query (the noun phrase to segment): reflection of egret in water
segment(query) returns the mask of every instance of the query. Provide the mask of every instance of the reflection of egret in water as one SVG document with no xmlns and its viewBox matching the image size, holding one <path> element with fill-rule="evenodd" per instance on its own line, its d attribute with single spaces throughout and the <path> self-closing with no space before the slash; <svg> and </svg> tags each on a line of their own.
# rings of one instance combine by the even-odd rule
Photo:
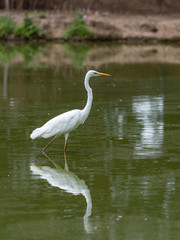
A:
<svg viewBox="0 0 180 240">
<path fill-rule="evenodd" d="M 84 181 L 84 180 L 81 179 L 76 175 L 73 172 L 69 171 L 66 159 L 66 155 L 64 155 L 65 159 L 65 167 L 64 169 L 62 168 L 51 159 L 44 153 L 45 156 L 53 163 L 56 168 L 52 168 L 48 166 L 37 166 L 34 164 L 31 165 L 30 168 L 33 173 L 33 174 L 38 175 L 43 179 L 47 180 L 49 184 L 53 186 L 53 187 L 57 187 L 75 195 L 79 195 L 81 194 L 85 197 L 87 205 L 86 211 L 84 217 L 84 225 L 85 229 L 89 234 L 92 230 L 91 226 L 87 218 L 91 215 L 92 203 L 90 191 Z"/>
</svg>

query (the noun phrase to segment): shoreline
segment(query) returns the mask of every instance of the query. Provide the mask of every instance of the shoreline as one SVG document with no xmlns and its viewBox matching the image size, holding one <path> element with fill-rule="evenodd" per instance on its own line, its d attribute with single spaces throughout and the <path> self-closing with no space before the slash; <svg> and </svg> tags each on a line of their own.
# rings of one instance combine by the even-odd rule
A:
<svg viewBox="0 0 180 240">
<path fill-rule="evenodd" d="M 133 43 L 140 42 L 180 42 L 180 15 L 153 15 L 125 14 L 120 15 L 114 14 L 107 12 L 97 12 L 84 12 L 84 20 L 86 25 L 94 34 L 94 38 L 74 38 L 67 41 L 108 41 L 129 42 Z M 37 12 L 29 12 L 30 17 L 34 23 L 43 30 L 44 36 L 35 40 L 40 41 L 56 41 L 67 42 L 62 37 L 66 27 L 72 23 L 74 15 L 74 12 L 50 11 L 44 11 L 46 18 L 39 18 Z M 20 12 L 14 11 L 10 12 L 0 11 L 0 16 L 10 15 L 13 20 L 16 24 L 21 25 L 24 19 L 24 12 Z M 0 39 L 1 40 L 13 41 L 17 41 L 21 40 L 12 35 L 10 35 Z M 33 38 L 30 40 L 34 40 Z"/>
<path fill-rule="evenodd" d="M 132 44 L 104 44 L 100 43 L 90 44 L 81 44 L 83 45 L 76 44 L 72 45 L 68 44 L 51 43 L 39 44 L 35 43 L 35 45 L 33 48 L 33 43 L 28 43 L 22 46 L 21 44 L 13 46 L 15 44 L 10 41 L 7 47 L 1 48 L 1 52 L 0 65 L 4 65 L 4 55 L 6 56 L 6 60 L 5 64 L 10 65 L 8 64 L 16 65 L 24 63 L 31 67 L 37 68 L 37 66 L 43 67 L 48 66 L 54 69 L 58 69 L 62 67 L 62 63 L 65 65 L 71 65 L 77 68 L 80 68 L 88 66 L 88 68 L 100 68 L 108 64 L 112 64 L 114 65 L 119 64 L 123 65 L 130 64 L 145 64 L 149 63 L 162 64 L 180 64 L 180 49 L 178 46 L 171 44 L 172 45 L 154 44 L 142 44 L 136 45 Z"/>
</svg>

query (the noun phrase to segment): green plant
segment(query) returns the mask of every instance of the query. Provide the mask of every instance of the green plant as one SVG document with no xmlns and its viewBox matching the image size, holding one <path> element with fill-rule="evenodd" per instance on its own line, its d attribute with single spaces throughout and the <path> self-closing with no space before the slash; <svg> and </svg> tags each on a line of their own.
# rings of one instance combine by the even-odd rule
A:
<svg viewBox="0 0 180 240">
<path fill-rule="evenodd" d="M 39 12 L 38 17 L 42 19 L 45 18 L 46 18 L 46 13 L 44 12 Z"/>
<path fill-rule="evenodd" d="M 6 16 L 1 16 L 0 19 L 0 36 L 5 36 L 6 34 L 10 34 L 14 32 L 15 26 L 15 24 L 11 18 L 12 17 Z"/>
<path fill-rule="evenodd" d="M 63 35 L 63 38 L 66 39 L 70 39 L 74 37 L 83 38 L 90 36 L 92 36 L 92 31 L 87 28 L 83 19 L 83 14 L 78 12 L 79 13 L 76 13 L 72 24 L 68 26 Z"/>
<path fill-rule="evenodd" d="M 15 35 L 22 36 L 28 39 L 32 38 L 33 36 L 38 37 L 42 36 L 42 31 L 37 25 L 33 23 L 31 19 L 30 20 L 29 16 L 27 12 L 24 13 L 25 17 L 21 27 L 17 26 L 15 29 Z"/>
</svg>

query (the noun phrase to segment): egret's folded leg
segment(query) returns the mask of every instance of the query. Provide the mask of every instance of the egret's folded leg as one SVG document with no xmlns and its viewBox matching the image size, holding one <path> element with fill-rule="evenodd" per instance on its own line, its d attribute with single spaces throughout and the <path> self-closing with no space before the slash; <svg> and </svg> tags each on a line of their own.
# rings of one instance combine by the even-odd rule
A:
<svg viewBox="0 0 180 240">
<path fill-rule="evenodd" d="M 45 151 L 51 144 L 56 138 L 56 136 L 42 149 L 42 152 L 46 152 Z"/>
<path fill-rule="evenodd" d="M 67 142 L 69 134 L 70 133 L 66 133 L 65 136 L 64 151 L 65 153 L 66 151 Z"/>
</svg>

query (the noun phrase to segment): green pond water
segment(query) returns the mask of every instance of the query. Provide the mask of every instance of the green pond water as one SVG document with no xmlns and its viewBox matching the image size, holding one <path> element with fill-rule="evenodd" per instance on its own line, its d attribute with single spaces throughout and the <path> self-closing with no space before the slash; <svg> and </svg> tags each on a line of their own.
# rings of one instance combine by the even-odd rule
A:
<svg viewBox="0 0 180 240">
<path fill-rule="evenodd" d="M 137 46 L 122 46 L 105 43 L 101 45 L 63 45 L 58 44 L 40 45 L 0 45 L 0 72 L 1 76 L 0 85 L 0 239 L 16 240 L 97 239 L 160 240 L 179 239 L 180 233 L 180 96 L 180 47 L 176 46 Z M 58 137 L 46 151 L 47 157 L 40 152 L 50 139 L 43 139 L 31 140 L 29 136 L 34 129 L 41 126 L 52 117 L 69 110 L 84 107 L 86 102 L 86 92 L 84 88 L 84 77 L 89 68 L 111 74 L 112 77 L 91 78 L 90 83 L 93 90 L 94 99 L 91 113 L 85 124 L 70 134 L 68 141 L 67 154 L 63 155 L 64 136 Z M 166 51 L 171 48 L 176 55 L 174 57 Z"/>
</svg>

